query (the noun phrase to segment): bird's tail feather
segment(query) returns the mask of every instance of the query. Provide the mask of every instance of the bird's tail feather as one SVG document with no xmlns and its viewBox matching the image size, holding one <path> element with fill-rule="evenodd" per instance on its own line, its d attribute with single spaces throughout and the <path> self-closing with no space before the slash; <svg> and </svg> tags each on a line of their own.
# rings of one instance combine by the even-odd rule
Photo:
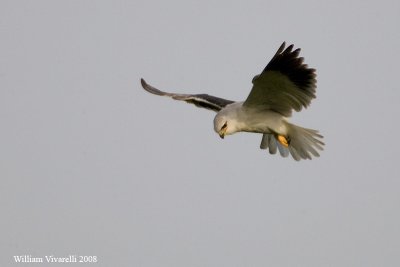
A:
<svg viewBox="0 0 400 267">
<path fill-rule="evenodd" d="M 319 157 L 318 151 L 322 151 L 324 144 L 321 140 L 323 136 L 319 134 L 317 130 L 309 129 L 305 128 L 286 122 L 287 132 L 287 137 L 289 145 L 287 147 L 280 143 L 277 139 L 277 133 L 263 134 L 262 141 L 260 147 L 262 149 L 269 149 L 269 154 L 275 154 L 278 148 L 282 157 L 288 157 L 289 152 L 296 161 L 303 159 L 311 159 L 313 155 L 315 157 Z"/>
<path fill-rule="evenodd" d="M 272 154 L 276 154 L 276 153 L 278 149 L 282 157 L 287 157 L 289 154 L 289 150 L 288 148 L 283 146 L 282 144 L 278 142 L 274 134 L 263 134 L 262 141 L 260 147 L 262 149 L 269 149 L 269 153 Z"/>
</svg>

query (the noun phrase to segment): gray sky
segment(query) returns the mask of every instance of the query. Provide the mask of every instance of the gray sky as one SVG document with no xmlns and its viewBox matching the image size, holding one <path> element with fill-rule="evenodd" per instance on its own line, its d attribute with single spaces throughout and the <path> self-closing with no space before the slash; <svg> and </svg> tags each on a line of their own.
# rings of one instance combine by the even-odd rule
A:
<svg viewBox="0 0 400 267">
<path fill-rule="evenodd" d="M 400 1 L 394 1 L 190 1 L 15 1 L 1 0 L 0 5 L 0 149 L 0 210 L 0 266 L 14 266 L 13 255 L 45 256 L 96 255 L 99 261 L 96 266 L 400 266 L 400 196 L 398 124 L 400 90 L 398 85 L 400 34 Z M 213 130 L 213 112 L 148 94 L 141 89 L 139 81 L 141 77 L 159 88 L 176 92 L 205 93 L 240 101 L 249 93 L 252 77 L 264 68 L 283 40 L 301 48 L 307 64 L 317 69 L 318 79 L 317 97 L 308 109 L 295 115 L 292 121 L 305 127 L 319 129 L 325 137 L 326 147 L 320 158 L 301 162 L 270 155 L 259 148 L 261 136 L 256 134 L 237 134 L 221 140 Z"/>
</svg>

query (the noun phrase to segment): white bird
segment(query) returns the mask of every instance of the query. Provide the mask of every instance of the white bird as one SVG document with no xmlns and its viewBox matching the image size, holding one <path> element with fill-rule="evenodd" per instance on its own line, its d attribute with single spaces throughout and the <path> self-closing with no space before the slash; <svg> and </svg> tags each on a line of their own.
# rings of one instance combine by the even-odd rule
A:
<svg viewBox="0 0 400 267">
<path fill-rule="evenodd" d="M 170 97 L 176 100 L 182 100 L 200 107 L 212 110 L 217 112 L 214 121 L 214 130 L 222 137 L 238 132 L 253 132 L 263 134 L 260 149 L 269 149 L 269 154 L 276 154 L 278 149 L 282 157 L 287 157 L 290 153 L 295 160 L 306 159 L 319 156 L 318 150 L 323 150 L 322 136 L 315 130 L 300 127 L 288 122 L 288 117 L 292 116 L 292 110 L 298 111 L 307 107 L 315 96 L 316 82 L 315 70 L 303 63 L 304 58 L 299 57 L 300 48 L 293 51 L 293 44 L 286 48 L 284 41 L 260 75 L 255 76 L 252 81 L 253 87 L 245 101 L 237 102 L 220 98 L 205 94 L 180 94 L 163 92 L 146 83 L 144 79 L 140 79 L 144 89 L 153 94 Z"/>
</svg>

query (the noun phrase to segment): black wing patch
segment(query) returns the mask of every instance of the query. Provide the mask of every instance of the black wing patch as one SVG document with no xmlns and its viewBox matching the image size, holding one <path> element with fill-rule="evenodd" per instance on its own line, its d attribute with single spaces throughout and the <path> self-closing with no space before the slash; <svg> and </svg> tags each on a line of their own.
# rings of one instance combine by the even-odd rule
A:
<svg viewBox="0 0 400 267">
<path fill-rule="evenodd" d="M 285 42 L 283 42 L 279 49 L 263 71 L 263 72 L 272 71 L 278 71 L 283 74 L 287 76 L 298 88 L 302 90 L 308 95 L 313 98 L 315 97 L 316 79 L 316 70 L 308 67 L 308 65 L 303 63 L 304 59 L 303 57 L 298 57 L 301 49 L 299 48 L 293 51 L 293 44 L 289 46 L 285 49 Z"/>
<path fill-rule="evenodd" d="M 227 105 L 234 103 L 234 101 L 224 99 L 206 94 L 179 94 L 164 92 L 146 83 L 144 79 L 141 79 L 141 83 L 143 88 L 147 91 L 153 94 L 157 95 L 170 97 L 176 100 L 184 101 L 188 103 L 193 104 L 198 107 L 207 109 L 212 110 L 218 112 Z"/>
</svg>

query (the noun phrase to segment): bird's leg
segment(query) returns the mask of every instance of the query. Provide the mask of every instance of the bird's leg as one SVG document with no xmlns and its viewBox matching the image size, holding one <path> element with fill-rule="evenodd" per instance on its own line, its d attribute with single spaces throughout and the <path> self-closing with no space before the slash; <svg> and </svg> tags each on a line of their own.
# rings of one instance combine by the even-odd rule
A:
<svg viewBox="0 0 400 267">
<path fill-rule="evenodd" d="M 290 137 L 286 136 L 283 135 L 278 133 L 270 128 L 268 128 L 270 132 L 272 132 L 277 140 L 285 147 L 288 147 L 290 144 Z"/>
</svg>

